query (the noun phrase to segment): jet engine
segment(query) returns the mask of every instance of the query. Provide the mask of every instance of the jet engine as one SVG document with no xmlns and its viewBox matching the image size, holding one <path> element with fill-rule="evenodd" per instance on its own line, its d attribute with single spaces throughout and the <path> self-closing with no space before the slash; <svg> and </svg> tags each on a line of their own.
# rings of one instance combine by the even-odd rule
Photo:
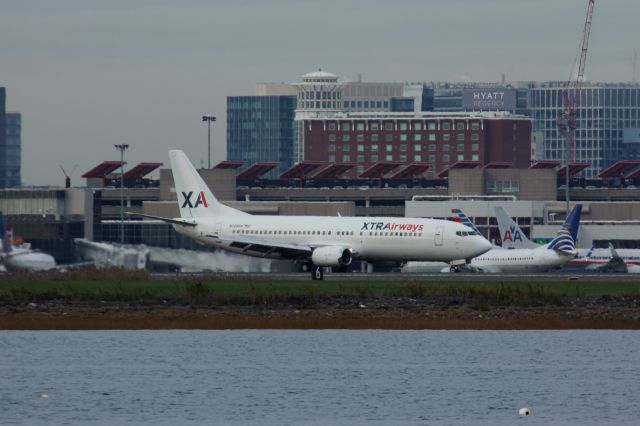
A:
<svg viewBox="0 0 640 426">
<path fill-rule="evenodd" d="M 352 252 L 350 248 L 335 246 L 327 246 L 316 248 L 312 253 L 311 259 L 313 264 L 319 266 L 348 266 L 352 261 Z"/>
</svg>

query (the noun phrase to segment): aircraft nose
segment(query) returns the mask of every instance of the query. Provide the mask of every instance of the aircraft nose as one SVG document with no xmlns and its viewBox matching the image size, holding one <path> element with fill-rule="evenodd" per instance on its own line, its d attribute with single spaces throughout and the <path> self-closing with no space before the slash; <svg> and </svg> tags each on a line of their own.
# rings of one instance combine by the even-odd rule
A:
<svg viewBox="0 0 640 426">
<path fill-rule="evenodd" d="M 477 254 L 474 256 L 478 256 L 483 254 L 490 250 L 492 247 L 492 243 L 483 237 L 479 236 L 477 237 L 476 238 L 476 242 L 475 247 L 477 250 Z"/>
</svg>

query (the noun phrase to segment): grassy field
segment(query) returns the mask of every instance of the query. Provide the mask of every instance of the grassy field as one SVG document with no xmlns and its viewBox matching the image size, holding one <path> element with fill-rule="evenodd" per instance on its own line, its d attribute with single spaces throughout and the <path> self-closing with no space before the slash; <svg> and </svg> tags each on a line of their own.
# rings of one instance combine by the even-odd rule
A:
<svg viewBox="0 0 640 426">
<path fill-rule="evenodd" d="M 5 275 L 0 283 L 0 302 L 7 304 L 51 301 L 90 302 L 174 303 L 196 305 L 256 305 L 267 306 L 294 305 L 302 307 L 312 307 L 329 299 L 350 298 L 366 299 L 407 298 L 422 300 L 436 300 L 442 303 L 454 302 L 482 306 L 561 306 L 573 304 L 578 300 L 599 298 L 604 299 L 640 299 L 640 281 L 570 281 L 565 278 L 542 282 L 510 281 L 494 278 L 478 281 L 420 279 L 416 277 L 400 277 L 392 280 L 347 280 L 333 279 L 320 282 L 311 282 L 306 275 L 294 280 L 260 279 L 249 276 L 220 276 L 174 277 L 159 279 L 145 274 L 129 273 L 118 271 L 96 271 L 59 274 L 39 274 Z"/>
</svg>

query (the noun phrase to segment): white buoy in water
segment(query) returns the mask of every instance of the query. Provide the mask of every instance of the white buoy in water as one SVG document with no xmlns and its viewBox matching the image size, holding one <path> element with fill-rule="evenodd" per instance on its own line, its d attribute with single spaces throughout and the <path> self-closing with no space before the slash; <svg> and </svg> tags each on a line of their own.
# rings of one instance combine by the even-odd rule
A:
<svg viewBox="0 0 640 426">
<path fill-rule="evenodd" d="M 527 416 L 531 415 L 531 410 L 527 408 L 521 408 L 519 411 L 519 415 L 525 417 L 523 416 Z"/>
<path fill-rule="evenodd" d="M 49 397 L 48 394 L 41 394 L 41 398 L 46 399 Z"/>
</svg>

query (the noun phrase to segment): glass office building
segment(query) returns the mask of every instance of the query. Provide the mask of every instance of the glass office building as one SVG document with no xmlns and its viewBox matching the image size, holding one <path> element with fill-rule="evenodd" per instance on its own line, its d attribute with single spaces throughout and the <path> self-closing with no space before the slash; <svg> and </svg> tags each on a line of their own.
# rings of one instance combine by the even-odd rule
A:
<svg viewBox="0 0 640 426">
<path fill-rule="evenodd" d="M 19 187 L 21 184 L 21 114 L 17 113 L 5 113 L 5 140 L 2 149 L 2 164 L 0 168 L 0 173 L 2 176 L 0 179 L 3 183 L 0 187 L 7 188 Z"/>
<path fill-rule="evenodd" d="M 294 117 L 296 106 L 296 96 L 235 96 L 227 98 L 227 159 L 231 161 L 243 161 L 243 169 L 257 162 L 276 162 L 281 165 L 272 171 L 270 177 L 277 177 L 282 172 L 292 166 L 293 162 Z"/>
<path fill-rule="evenodd" d="M 618 160 L 639 158 L 640 134 L 640 85 L 634 84 L 595 83 L 583 85 L 577 122 L 575 160 L 579 162 L 589 162 L 592 166 L 583 173 L 584 178 L 595 178 L 600 172 Z M 565 82 L 538 83 L 530 91 L 530 108 L 533 121 L 533 130 L 543 137 L 543 158 L 551 160 L 566 160 L 565 137 L 559 133 L 556 120 L 562 111 L 562 94 Z"/>
<path fill-rule="evenodd" d="M 21 116 L 17 113 L 10 113 L 6 112 L 6 89 L 0 86 L 0 188 L 11 188 L 20 186 L 21 182 Z"/>
<path fill-rule="evenodd" d="M 6 91 L 4 87 L 0 87 L 0 188 L 6 188 L 7 186 L 6 173 L 5 169 L 6 169 L 7 160 L 6 155 L 6 109 Z"/>
</svg>

